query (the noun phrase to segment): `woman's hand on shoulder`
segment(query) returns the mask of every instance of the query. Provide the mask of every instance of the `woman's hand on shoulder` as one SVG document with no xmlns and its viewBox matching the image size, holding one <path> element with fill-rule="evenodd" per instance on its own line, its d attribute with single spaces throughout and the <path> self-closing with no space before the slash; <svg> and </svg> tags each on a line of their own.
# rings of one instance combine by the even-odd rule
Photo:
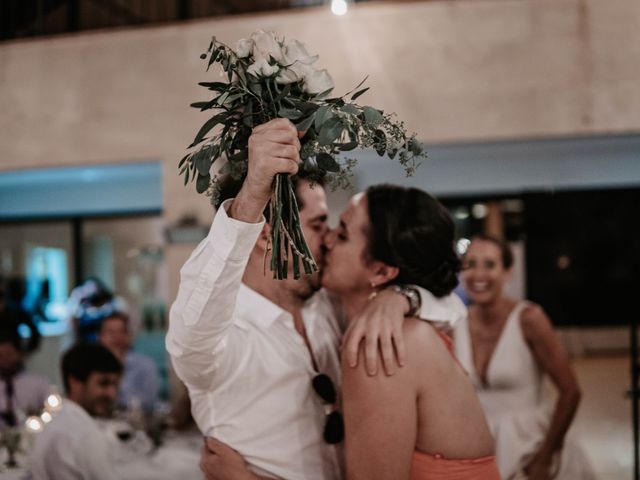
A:
<svg viewBox="0 0 640 480">
<path fill-rule="evenodd" d="M 353 368 L 357 367 L 360 345 L 364 345 L 364 361 L 368 375 L 377 375 L 379 363 L 382 363 L 386 375 L 390 376 L 397 372 L 398 368 L 404 365 L 406 358 L 406 352 L 403 332 L 404 316 L 407 305 L 406 299 L 393 291 L 386 289 L 379 292 L 351 322 L 343 337 L 342 346 L 342 355 L 347 365 Z"/>
</svg>

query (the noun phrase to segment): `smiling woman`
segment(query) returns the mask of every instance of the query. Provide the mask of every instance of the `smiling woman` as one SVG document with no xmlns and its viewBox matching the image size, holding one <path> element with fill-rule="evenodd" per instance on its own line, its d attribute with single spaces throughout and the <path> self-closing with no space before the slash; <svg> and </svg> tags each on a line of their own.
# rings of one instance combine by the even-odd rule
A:
<svg viewBox="0 0 640 480">
<path fill-rule="evenodd" d="M 533 478 L 592 479 L 594 474 L 582 450 L 566 435 L 577 409 L 581 393 L 567 355 L 554 332 L 549 318 L 539 306 L 526 301 L 516 302 L 505 296 L 503 289 L 511 273 L 513 258 L 510 248 L 503 240 L 486 235 L 481 235 L 473 238 L 463 258 L 463 281 L 471 301 L 468 317 L 455 328 L 455 345 L 458 358 L 470 375 L 496 441 L 496 453 L 501 475 L 503 479 Z M 558 398 L 554 412 L 550 417 L 541 408 L 542 375 L 547 373 L 558 391 Z"/>
</svg>

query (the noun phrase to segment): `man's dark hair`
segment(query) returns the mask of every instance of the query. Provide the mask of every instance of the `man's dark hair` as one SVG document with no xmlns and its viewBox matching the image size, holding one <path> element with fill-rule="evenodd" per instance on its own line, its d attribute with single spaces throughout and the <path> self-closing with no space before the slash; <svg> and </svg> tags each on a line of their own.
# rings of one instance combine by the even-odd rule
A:
<svg viewBox="0 0 640 480">
<path fill-rule="evenodd" d="M 228 174 L 221 177 L 219 181 L 220 193 L 216 208 L 226 200 L 237 196 L 242 186 L 244 179 L 236 179 Z M 315 185 L 319 185 L 324 187 L 325 183 L 324 177 L 317 172 L 304 170 L 300 169 L 296 175 L 291 177 L 295 195 L 299 210 L 304 209 L 304 204 L 299 195 L 298 188 L 301 179 L 310 182 Z M 269 219 L 269 207 L 267 206 L 263 213 L 268 222 Z"/>
<path fill-rule="evenodd" d="M 122 373 L 123 367 L 121 363 L 108 349 L 101 345 L 95 344 L 80 343 L 72 347 L 62 356 L 61 367 L 65 391 L 69 394 L 69 378 L 71 377 L 82 382 L 86 382 L 90 375 L 95 372 L 104 373 Z"/>
</svg>

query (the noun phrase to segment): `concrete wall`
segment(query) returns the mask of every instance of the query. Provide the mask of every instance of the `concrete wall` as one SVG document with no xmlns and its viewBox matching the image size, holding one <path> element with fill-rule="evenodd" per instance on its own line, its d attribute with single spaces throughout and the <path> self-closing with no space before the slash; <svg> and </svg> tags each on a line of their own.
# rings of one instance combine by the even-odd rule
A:
<svg viewBox="0 0 640 480">
<path fill-rule="evenodd" d="M 320 63 L 332 72 L 339 92 L 346 92 L 369 73 L 371 92 L 361 100 L 395 112 L 427 142 L 443 142 L 640 132 L 640 90 L 636 87 L 640 68 L 640 3 L 634 0 L 487 0 L 357 5 L 342 19 L 323 9 L 217 19 L 152 28 L 121 30 L 0 44 L 0 170 L 162 159 L 166 221 L 172 223 L 186 213 L 196 213 L 204 223 L 212 217 L 208 202 L 180 184 L 175 165 L 205 117 L 187 106 L 190 102 L 206 98 L 205 92 L 196 82 L 217 77 L 214 73 L 206 74 L 199 54 L 205 49 L 212 34 L 229 43 L 260 28 L 305 41 L 311 51 L 321 54 Z M 171 245 L 167 250 L 171 296 L 177 287 L 177 271 L 191 248 Z"/>
</svg>

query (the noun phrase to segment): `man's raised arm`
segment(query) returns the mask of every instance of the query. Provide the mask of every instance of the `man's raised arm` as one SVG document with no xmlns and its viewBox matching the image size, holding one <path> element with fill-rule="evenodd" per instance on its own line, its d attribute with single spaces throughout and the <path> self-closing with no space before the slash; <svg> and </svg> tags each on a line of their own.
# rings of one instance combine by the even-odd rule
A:
<svg viewBox="0 0 640 480">
<path fill-rule="evenodd" d="M 180 271 L 180 284 L 177 297 L 171 308 L 166 347 L 171 356 L 176 373 L 188 387 L 202 390 L 209 389 L 213 381 L 218 359 L 225 348 L 225 338 L 233 327 L 236 299 L 241 285 L 244 272 L 252 251 L 264 225 L 262 213 L 270 198 L 273 179 L 277 173 L 297 173 L 300 145 L 296 129 L 288 120 L 277 119 L 255 128 L 249 140 L 249 170 L 240 192 L 236 198 L 223 203 L 215 217 L 208 236 L 197 247 Z"/>
</svg>

